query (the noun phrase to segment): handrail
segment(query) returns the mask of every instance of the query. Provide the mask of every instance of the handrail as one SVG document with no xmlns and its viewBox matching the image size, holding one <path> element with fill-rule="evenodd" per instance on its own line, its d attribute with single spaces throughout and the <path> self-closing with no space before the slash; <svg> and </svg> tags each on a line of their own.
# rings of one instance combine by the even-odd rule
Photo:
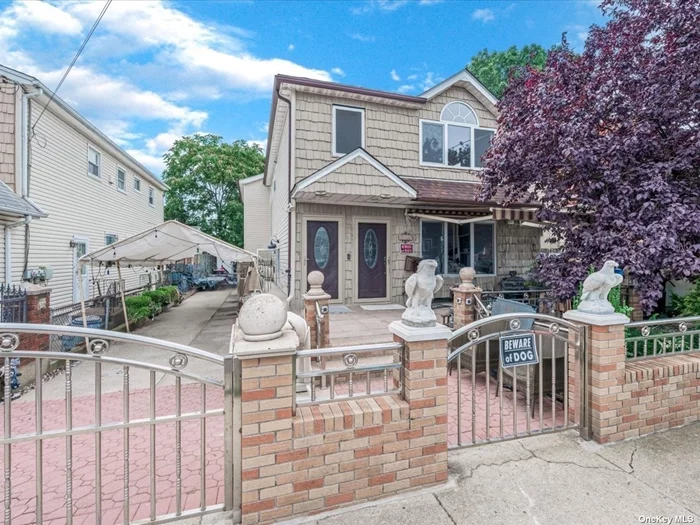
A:
<svg viewBox="0 0 700 525">
<path fill-rule="evenodd" d="M 668 325 L 684 323 L 691 323 L 700 322 L 700 316 L 690 316 L 686 317 L 682 317 L 663 319 L 659 319 L 643 321 L 637 321 L 629 323 L 624 326 L 627 328 L 634 328 L 651 326 Z"/>
<path fill-rule="evenodd" d="M 122 333 L 108 330 L 78 327 L 41 324 L 7 323 L 0 323 L 0 335 L 10 333 L 42 334 L 49 335 L 62 335 L 78 337 L 86 337 L 90 339 L 101 339 L 142 345 L 158 349 L 178 352 L 188 356 L 223 365 L 224 360 L 222 356 L 181 344 L 133 334 Z"/>
<path fill-rule="evenodd" d="M 380 351 L 399 350 L 403 348 L 402 343 L 392 342 L 381 343 L 362 345 L 354 345 L 319 349 L 303 350 L 297 352 L 297 357 L 300 358 L 306 357 L 339 356 L 350 353 L 356 354 Z"/>
<path fill-rule="evenodd" d="M 578 329 L 577 325 L 569 321 L 552 316 L 532 312 L 534 313 L 510 313 L 487 317 L 464 326 L 454 331 L 448 341 L 452 341 L 468 332 L 472 330 L 491 323 L 501 321 L 506 321 L 514 319 L 527 319 L 548 321 L 567 328 Z"/>
<path fill-rule="evenodd" d="M 484 304 L 480 299 L 478 295 L 474 295 L 473 297 L 476 303 L 476 305 L 478 313 L 484 317 L 488 317 L 492 315 L 492 313 Z"/>
<path fill-rule="evenodd" d="M 315 312 L 316 334 L 316 348 L 321 348 L 322 344 L 322 322 L 325 318 L 325 315 L 322 313 L 320 305 L 318 301 L 314 301 L 315 308 Z"/>
</svg>

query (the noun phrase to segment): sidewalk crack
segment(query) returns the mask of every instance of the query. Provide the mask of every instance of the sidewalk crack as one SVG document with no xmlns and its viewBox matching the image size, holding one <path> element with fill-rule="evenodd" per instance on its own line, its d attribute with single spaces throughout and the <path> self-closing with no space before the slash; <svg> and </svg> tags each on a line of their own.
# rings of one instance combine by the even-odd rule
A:
<svg viewBox="0 0 700 525">
<path fill-rule="evenodd" d="M 434 493 L 433 495 L 438 504 L 443 510 L 452 523 L 453 525 L 457 525 L 456 521 L 445 507 L 437 495 L 437 494 Z"/>
</svg>

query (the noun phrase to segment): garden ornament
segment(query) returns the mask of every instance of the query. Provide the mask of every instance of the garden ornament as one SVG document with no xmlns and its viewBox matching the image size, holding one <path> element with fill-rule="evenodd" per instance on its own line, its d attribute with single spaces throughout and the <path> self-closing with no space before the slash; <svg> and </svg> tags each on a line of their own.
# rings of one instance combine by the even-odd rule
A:
<svg viewBox="0 0 700 525">
<path fill-rule="evenodd" d="M 608 300 L 608 295 L 611 289 L 619 285 L 623 281 L 623 276 L 614 271 L 620 266 L 614 261 L 610 260 L 605 262 L 602 269 L 589 275 L 583 283 L 583 292 L 577 310 L 581 312 L 595 314 L 610 314 L 614 313 L 614 309 L 612 305 Z"/>
<path fill-rule="evenodd" d="M 443 285 L 443 277 L 434 274 L 437 267 L 437 262 L 431 258 L 420 262 L 418 266 L 417 272 L 408 278 L 405 285 L 405 290 L 408 298 L 406 304 L 407 308 L 402 316 L 403 323 L 410 326 L 423 327 L 435 326 L 436 322 L 436 317 L 431 307 L 433 296 Z"/>
</svg>

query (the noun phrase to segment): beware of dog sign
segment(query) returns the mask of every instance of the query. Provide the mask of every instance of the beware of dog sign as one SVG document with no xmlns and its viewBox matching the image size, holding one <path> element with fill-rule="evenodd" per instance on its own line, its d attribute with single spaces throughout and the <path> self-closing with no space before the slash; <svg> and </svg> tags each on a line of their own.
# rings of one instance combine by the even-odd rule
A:
<svg viewBox="0 0 700 525">
<path fill-rule="evenodd" d="M 530 365 L 539 363 L 539 359 L 536 346 L 535 337 L 533 333 L 518 334 L 505 336 L 501 336 L 499 340 L 500 346 L 501 367 L 506 368 L 522 365 Z"/>
</svg>

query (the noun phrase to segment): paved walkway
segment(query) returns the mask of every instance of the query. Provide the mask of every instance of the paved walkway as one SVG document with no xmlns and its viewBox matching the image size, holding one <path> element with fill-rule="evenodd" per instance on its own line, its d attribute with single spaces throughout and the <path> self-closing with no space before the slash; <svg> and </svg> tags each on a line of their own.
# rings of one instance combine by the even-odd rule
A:
<svg viewBox="0 0 700 525">
<path fill-rule="evenodd" d="M 181 305 L 162 315 L 137 333 L 191 346 L 222 355 L 228 351 L 230 333 L 236 312 L 235 291 L 223 290 L 195 294 Z M 124 522 L 124 430 L 102 432 L 102 523 L 108 525 Z M 95 437 L 90 433 L 73 436 L 73 524 L 95 524 Z M 43 509 L 44 523 L 58 525 L 66 522 L 66 438 L 44 440 Z M 12 524 L 17 525 L 36 523 L 35 461 L 36 447 L 32 441 L 12 446 Z M 129 431 L 129 514 L 131 520 L 148 518 L 150 513 L 150 444 L 148 427 L 136 427 Z M 175 423 L 163 423 L 156 426 L 156 511 L 159 516 L 176 510 Z M 201 429 L 199 420 L 182 422 L 182 510 L 199 508 L 201 499 Z M 206 445 L 205 501 L 209 505 L 223 502 L 223 416 L 208 417 L 205 429 Z M 94 366 L 88 362 L 73 367 L 73 428 L 94 424 L 95 399 L 94 395 L 95 377 Z M 102 424 L 123 421 L 123 395 L 124 375 L 122 367 L 102 364 Z M 65 430 L 65 375 L 62 373 L 43 385 L 43 431 Z M 149 372 L 130 367 L 129 420 L 150 417 Z M 34 391 L 12 402 L 12 435 L 32 434 L 35 430 Z M 109 355 L 166 365 L 171 352 L 119 343 L 110 348 Z M 158 416 L 175 415 L 175 394 L 174 377 L 158 373 L 157 377 L 156 412 Z M 182 413 L 201 411 L 201 385 L 182 381 Z M 187 370 L 203 377 L 221 379 L 224 373 L 219 364 L 190 361 Z M 209 385 L 206 391 L 206 410 L 210 411 L 223 408 L 223 390 Z"/>
</svg>

